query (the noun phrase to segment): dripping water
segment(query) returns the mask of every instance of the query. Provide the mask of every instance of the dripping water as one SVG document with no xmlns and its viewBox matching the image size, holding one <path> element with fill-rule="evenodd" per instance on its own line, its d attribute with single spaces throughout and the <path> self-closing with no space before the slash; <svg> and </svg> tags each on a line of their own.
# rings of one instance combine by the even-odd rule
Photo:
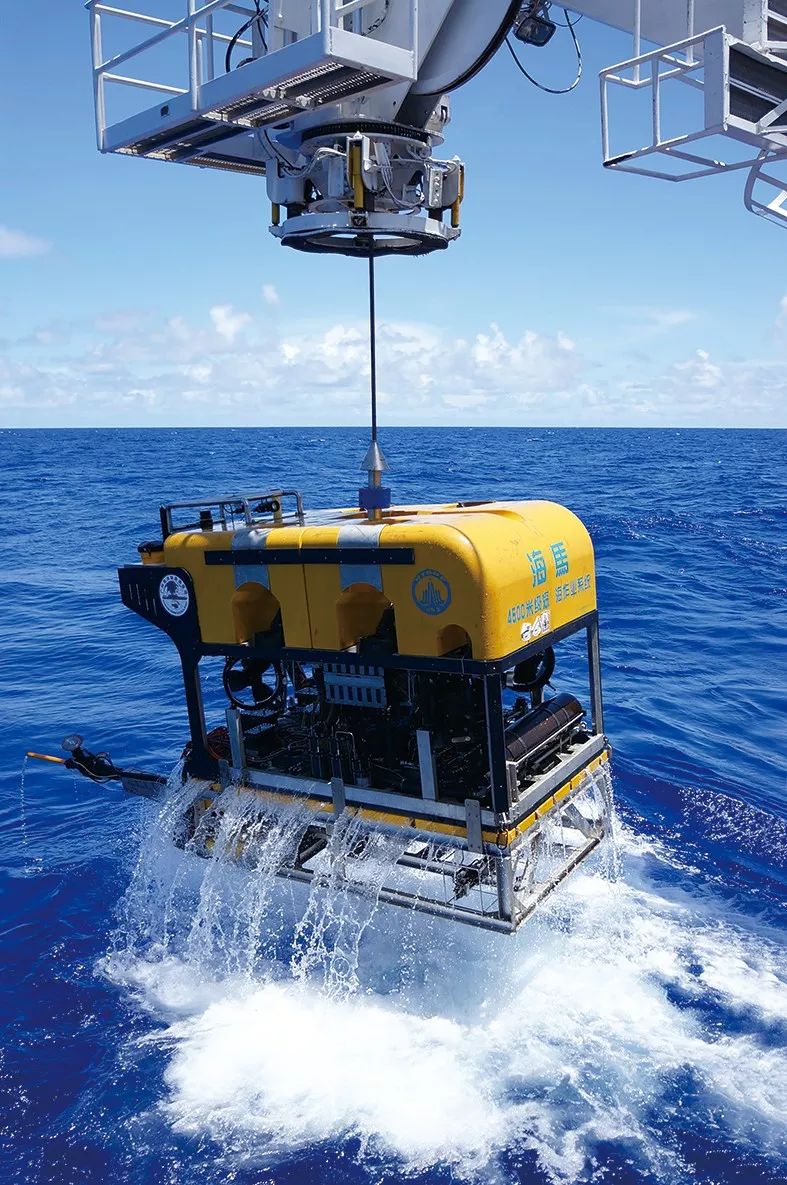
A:
<svg viewBox="0 0 787 1185">
<path fill-rule="evenodd" d="M 26 775 L 29 761 L 27 754 L 22 762 L 19 784 L 19 823 L 22 853 L 23 871 L 24 875 L 29 875 L 30 871 L 29 844 L 25 790 Z"/>
</svg>

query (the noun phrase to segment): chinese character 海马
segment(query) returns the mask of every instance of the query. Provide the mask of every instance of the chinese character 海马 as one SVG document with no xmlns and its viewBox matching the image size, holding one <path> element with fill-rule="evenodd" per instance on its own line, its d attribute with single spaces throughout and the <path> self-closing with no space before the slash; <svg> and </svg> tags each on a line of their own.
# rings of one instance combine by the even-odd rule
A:
<svg viewBox="0 0 787 1185">
<path fill-rule="evenodd" d="M 564 576 L 569 572 L 569 558 L 566 546 L 562 540 L 551 545 L 551 549 L 555 566 L 555 573 L 556 577 Z"/>
</svg>

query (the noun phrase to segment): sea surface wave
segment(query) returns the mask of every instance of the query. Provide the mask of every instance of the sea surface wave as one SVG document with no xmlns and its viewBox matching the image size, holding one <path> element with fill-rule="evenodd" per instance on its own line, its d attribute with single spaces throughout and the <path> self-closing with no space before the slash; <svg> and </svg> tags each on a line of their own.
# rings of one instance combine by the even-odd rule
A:
<svg viewBox="0 0 787 1185">
<path fill-rule="evenodd" d="M 298 486 L 311 507 L 352 501 L 366 433 L 354 429 L 0 431 L 8 523 L 0 536 L 2 795 L 0 799 L 0 1025 L 0 1179 L 22 1185 L 86 1185 L 117 1180 L 146 1185 L 444 1182 L 773 1185 L 787 1178 L 787 963 L 784 944 L 787 889 L 787 496 L 785 432 L 500 429 L 392 430 L 383 436 L 397 502 L 532 497 L 563 501 L 585 519 L 596 545 L 608 733 L 614 746 L 619 875 L 579 874 L 512 941 L 361 904 L 339 912 L 350 955 L 338 979 L 327 948 L 303 957 L 300 887 L 249 886 L 237 869 L 199 866 L 163 841 L 160 808 L 45 766 L 21 762 L 25 749 L 56 752 L 62 736 L 75 730 L 119 760 L 168 771 L 176 765 L 186 733 L 175 653 L 166 640 L 119 605 L 115 572 L 157 528 L 159 503 L 209 493 Z"/>
</svg>

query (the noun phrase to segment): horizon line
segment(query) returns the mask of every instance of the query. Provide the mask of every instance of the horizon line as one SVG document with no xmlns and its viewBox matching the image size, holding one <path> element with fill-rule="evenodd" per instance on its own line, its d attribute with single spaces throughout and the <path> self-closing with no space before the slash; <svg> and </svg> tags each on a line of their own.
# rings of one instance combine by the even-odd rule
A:
<svg viewBox="0 0 787 1185">
<path fill-rule="evenodd" d="M 599 424 L 595 425 L 515 424 L 493 423 L 489 424 L 394 424 L 381 427 L 381 431 L 410 431 L 435 430 L 449 432 L 460 430 L 575 431 L 637 431 L 660 432 L 734 432 L 787 431 L 787 425 L 640 425 L 632 424 L 610 425 Z M 226 424 L 120 424 L 112 425 L 0 425 L 0 432 L 45 432 L 94 431 L 98 432 L 128 430 L 139 431 L 329 431 L 335 430 L 369 432 L 369 425 L 335 424 L 277 424 L 273 425 L 243 424 L 230 425 Z"/>
</svg>

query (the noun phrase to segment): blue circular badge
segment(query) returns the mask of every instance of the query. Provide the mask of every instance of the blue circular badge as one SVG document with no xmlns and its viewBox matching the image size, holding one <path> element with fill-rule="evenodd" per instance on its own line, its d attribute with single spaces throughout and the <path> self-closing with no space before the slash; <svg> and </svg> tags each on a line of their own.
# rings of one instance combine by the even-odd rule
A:
<svg viewBox="0 0 787 1185">
<path fill-rule="evenodd" d="M 412 583 L 412 597 L 415 604 L 421 611 L 429 615 L 440 615 L 450 606 L 452 598 L 450 585 L 447 579 L 436 570 L 426 569 L 418 573 Z"/>
</svg>

